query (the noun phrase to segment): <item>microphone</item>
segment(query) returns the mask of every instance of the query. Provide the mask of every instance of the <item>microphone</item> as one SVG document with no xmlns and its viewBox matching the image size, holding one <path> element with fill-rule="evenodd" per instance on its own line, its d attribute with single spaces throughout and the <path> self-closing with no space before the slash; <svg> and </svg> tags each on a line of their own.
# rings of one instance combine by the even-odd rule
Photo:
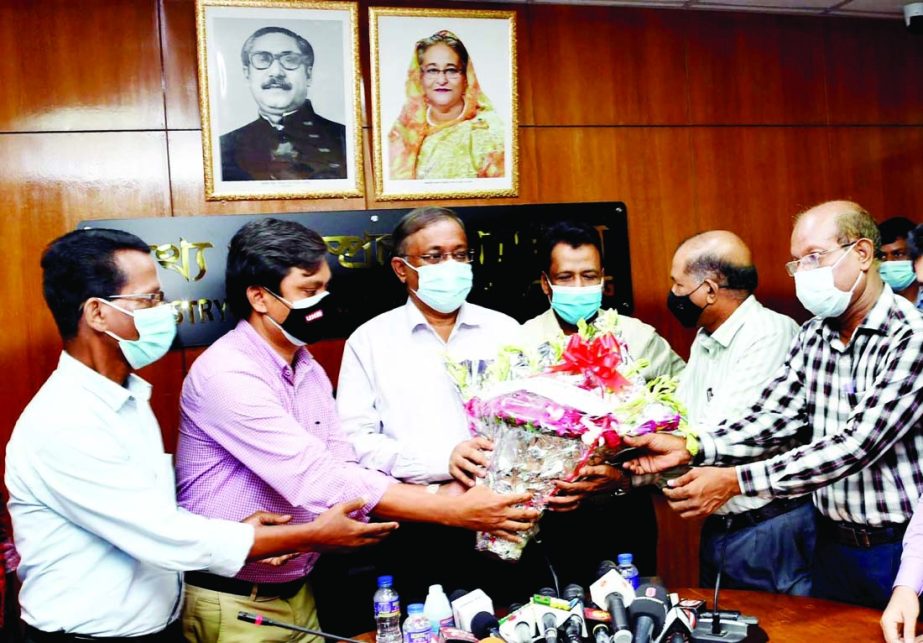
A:
<svg viewBox="0 0 923 643">
<path fill-rule="evenodd" d="M 695 625 L 695 617 L 694 613 L 687 613 L 684 609 L 674 606 L 668 611 L 661 636 L 657 639 L 657 643 L 690 643 L 692 640 L 692 632 Z"/>
<path fill-rule="evenodd" d="M 309 634 L 316 636 L 329 638 L 350 643 L 364 643 L 356 639 L 348 638 L 325 632 L 302 627 L 294 624 L 286 623 L 267 618 L 262 615 L 239 611 L 237 618 L 242 621 L 251 623 L 257 626 L 267 626 L 276 627 Z"/>
<path fill-rule="evenodd" d="M 582 587 L 576 584 L 571 584 L 566 586 L 561 597 L 569 601 L 575 606 L 571 609 L 572 615 L 565 621 L 564 628 L 565 636 L 570 643 L 582 643 L 582 639 L 586 634 L 586 629 L 583 616 L 584 608 L 585 595 Z"/>
<path fill-rule="evenodd" d="M 610 643 L 612 637 L 610 628 L 605 623 L 599 623 L 594 627 L 592 632 L 596 643 Z"/>
<path fill-rule="evenodd" d="M 544 631 L 544 638 L 547 643 L 557 643 L 558 639 L 557 624 L 557 620 L 554 614 L 550 611 L 544 613 L 542 617 L 542 627 Z"/>
<path fill-rule="evenodd" d="M 554 598 L 558 598 L 558 594 L 556 589 L 551 587 L 543 587 L 538 590 L 537 594 L 543 596 Z"/>
<path fill-rule="evenodd" d="M 668 601 L 666 589 L 661 586 L 649 584 L 640 585 L 635 598 L 628 609 L 631 620 L 634 643 L 651 643 L 662 632 L 666 618 Z"/>
<path fill-rule="evenodd" d="M 494 615 L 485 611 L 483 611 L 476 614 L 471 620 L 471 632 L 479 639 L 484 639 L 490 636 L 502 638 L 499 629 L 499 621 Z"/>
<path fill-rule="evenodd" d="M 631 603 L 635 595 L 632 587 L 621 575 L 613 561 L 603 561 L 598 568 L 598 579 L 590 587 L 590 592 L 594 602 L 608 611 L 611 617 L 613 630 L 612 643 L 631 643 L 632 638 L 626 605 Z"/>
<path fill-rule="evenodd" d="M 512 643 L 532 643 L 535 629 L 535 618 L 532 604 L 524 605 L 515 604 L 510 606 L 510 612 L 501 622 L 500 627 L 501 637 Z"/>
</svg>

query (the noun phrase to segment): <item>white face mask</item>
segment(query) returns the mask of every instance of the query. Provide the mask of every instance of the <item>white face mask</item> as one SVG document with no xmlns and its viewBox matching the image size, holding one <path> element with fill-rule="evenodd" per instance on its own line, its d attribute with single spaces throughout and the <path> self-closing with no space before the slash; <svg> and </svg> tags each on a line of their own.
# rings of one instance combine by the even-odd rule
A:
<svg viewBox="0 0 923 643">
<path fill-rule="evenodd" d="M 834 277 L 834 269 L 853 250 L 854 244 L 831 266 L 827 266 L 805 271 L 797 271 L 794 276 L 797 297 L 804 307 L 815 316 L 826 318 L 838 317 L 846 310 L 852 298 L 853 293 L 864 273 L 861 271 L 849 291 L 843 291 L 836 287 Z"/>
</svg>

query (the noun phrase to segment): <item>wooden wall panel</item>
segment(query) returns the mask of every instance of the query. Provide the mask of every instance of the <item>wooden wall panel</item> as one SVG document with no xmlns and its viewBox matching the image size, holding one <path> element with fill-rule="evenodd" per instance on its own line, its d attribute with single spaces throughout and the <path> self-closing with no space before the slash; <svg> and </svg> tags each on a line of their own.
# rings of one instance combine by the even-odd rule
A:
<svg viewBox="0 0 923 643">
<path fill-rule="evenodd" d="M 162 128 L 164 123 L 161 89 L 161 64 L 155 0 L 49 0 L 41 2 L 0 2 L 0 75 L 4 89 L 0 94 L 0 131 L 47 131 L 145 129 Z"/>
<path fill-rule="evenodd" d="M 530 6 L 528 49 L 532 58 L 522 65 L 521 76 L 528 87 L 536 125 L 677 124 L 687 122 L 684 30 L 688 24 L 686 11 L 649 10 L 541 5 Z"/>
<path fill-rule="evenodd" d="M 923 74 L 923 49 L 919 35 L 909 34 L 900 20 L 874 20 L 838 19 L 826 23 L 827 76 L 828 80 L 827 92 L 830 108 L 830 122 L 845 124 L 883 124 L 888 123 L 923 124 L 923 83 L 919 82 Z"/>
<path fill-rule="evenodd" d="M 879 220 L 902 214 L 917 222 L 923 222 L 923 127 L 835 127 L 828 131 L 831 165 L 831 194 L 840 198 L 847 198 L 857 201 Z"/>
<path fill-rule="evenodd" d="M 4 445 L 20 412 L 55 366 L 61 346 L 52 318 L 44 303 L 41 292 L 40 256 L 46 245 L 55 238 L 74 228 L 79 221 L 87 219 L 165 215 L 169 213 L 169 200 L 165 137 L 163 133 L 60 133 L 56 134 L 0 134 L 0 191 L 4 196 L 4 210 L 0 225 L 0 236 L 6 245 L 5 268 L 0 274 L 0 287 L 8 303 L 0 309 L 0 370 L 4 375 L 0 416 L 0 444 Z"/>
<path fill-rule="evenodd" d="M 695 123 L 717 124 L 736 123 L 824 123 L 826 119 L 824 72 L 823 25 L 827 20 L 787 16 L 738 13 L 687 13 L 688 65 L 691 121 Z"/>
<path fill-rule="evenodd" d="M 722 228 L 734 231 L 751 247 L 760 278 L 758 294 L 764 304 L 803 321 L 805 313 L 794 297 L 793 281 L 784 270 L 784 263 L 790 259 L 790 238 L 793 215 L 831 197 L 825 128 L 770 128 L 728 127 L 723 128 L 697 128 L 692 133 L 695 181 L 694 197 L 705 228 Z"/>
<path fill-rule="evenodd" d="M 195 4 L 193 0 L 159 0 L 160 21 L 163 46 L 163 65 L 164 99 L 167 129 L 201 129 L 198 100 L 197 65 L 197 48 L 195 14 Z"/>
</svg>

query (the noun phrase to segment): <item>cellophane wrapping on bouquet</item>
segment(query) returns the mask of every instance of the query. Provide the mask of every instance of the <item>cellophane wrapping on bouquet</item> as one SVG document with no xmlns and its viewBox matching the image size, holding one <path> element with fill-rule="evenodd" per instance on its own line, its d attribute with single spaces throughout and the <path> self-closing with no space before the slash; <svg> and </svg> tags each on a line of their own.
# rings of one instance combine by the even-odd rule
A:
<svg viewBox="0 0 923 643">
<path fill-rule="evenodd" d="M 645 360 L 634 360 L 619 332 L 619 318 L 615 311 L 602 311 L 592 324 L 580 323 L 578 334 L 533 346 L 507 346 L 492 360 L 449 362 L 449 368 L 464 402 L 472 434 L 489 438 L 495 443 L 485 477 L 477 480 L 500 494 L 530 493 L 530 506 L 543 511 L 556 489 L 555 480 L 573 480 L 587 462 L 605 462 L 620 450 L 623 436 L 666 430 L 686 432 L 683 406 L 674 398 L 675 378 L 659 377 L 646 383 L 639 372 L 647 365 Z M 479 531 L 476 548 L 508 561 L 518 560 L 526 543 L 535 533 L 535 529 L 517 534 L 524 540 L 521 545 Z"/>
</svg>

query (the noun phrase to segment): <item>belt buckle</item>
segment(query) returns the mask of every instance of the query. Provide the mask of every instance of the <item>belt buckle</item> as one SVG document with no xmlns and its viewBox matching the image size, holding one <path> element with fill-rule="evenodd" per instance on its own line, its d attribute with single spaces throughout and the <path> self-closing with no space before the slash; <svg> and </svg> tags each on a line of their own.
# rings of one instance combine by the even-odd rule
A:
<svg viewBox="0 0 923 643">
<path fill-rule="evenodd" d="M 864 548 L 871 548 L 871 543 L 868 532 L 864 529 L 859 528 L 849 527 L 849 531 L 852 536 L 854 546 Z"/>
</svg>

